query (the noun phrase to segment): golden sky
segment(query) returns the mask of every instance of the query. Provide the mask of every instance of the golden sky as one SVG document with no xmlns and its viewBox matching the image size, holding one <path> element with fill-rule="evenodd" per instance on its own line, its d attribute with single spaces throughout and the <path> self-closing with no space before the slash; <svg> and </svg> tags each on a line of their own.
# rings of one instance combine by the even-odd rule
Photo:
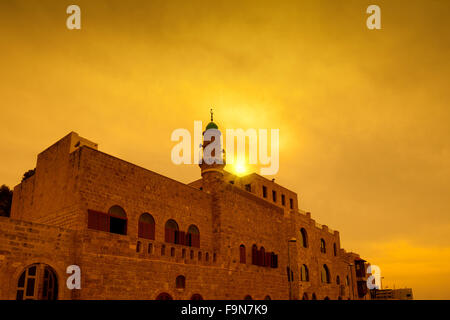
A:
<svg viewBox="0 0 450 320">
<path fill-rule="evenodd" d="M 276 177 L 277 182 L 297 192 L 301 208 L 312 212 L 313 218 L 341 232 L 342 245 L 380 266 L 384 285 L 413 288 L 415 299 L 450 299 L 450 93 L 449 86 L 450 64 L 450 1 L 350 1 L 241 1 L 118 1 L 21 1 L 1 0 L 0 5 L 0 137 L 0 184 L 16 185 L 25 171 L 34 167 L 37 154 L 72 130 L 98 143 L 100 150 L 184 182 L 200 178 L 198 166 L 175 166 L 170 159 L 172 131 L 177 128 L 193 129 L 193 120 L 209 121 L 209 107 L 214 106 L 216 123 L 222 128 L 275 128 L 280 130 L 280 170 Z M 365 10 L 370 3 L 381 6 L 382 30 L 367 30 Z M 75 3 L 81 7 L 82 30 L 66 29 L 66 6 Z"/>
</svg>

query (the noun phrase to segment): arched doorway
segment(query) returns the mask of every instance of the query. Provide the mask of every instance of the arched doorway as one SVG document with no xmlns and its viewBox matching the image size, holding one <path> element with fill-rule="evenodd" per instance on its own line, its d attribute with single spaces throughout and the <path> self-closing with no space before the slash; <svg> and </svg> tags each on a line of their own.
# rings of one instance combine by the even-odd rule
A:
<svg viewBox="0 0 450 320">
<path fill-rule="evenodd" d="M 203 300 L 203 297 L 199 294 L 194 294 L 191 296 L 191 300 Z"/>
<path fill-rule="evenodd" d="M 58 296 L 58 283 L 56 273 L 53 268 L 45 264 L 38 264 L 29 265 L 21 274 L 18 280 L 16 298 L 18 300 L 56 300 Z"/>
<path fill-rule="evenodd" d="M 157 296 L 156 300 L 173 300 L 172 296 L 169 294 L 164 292 L 162 293 L 161 293 Z"/>
</svg>

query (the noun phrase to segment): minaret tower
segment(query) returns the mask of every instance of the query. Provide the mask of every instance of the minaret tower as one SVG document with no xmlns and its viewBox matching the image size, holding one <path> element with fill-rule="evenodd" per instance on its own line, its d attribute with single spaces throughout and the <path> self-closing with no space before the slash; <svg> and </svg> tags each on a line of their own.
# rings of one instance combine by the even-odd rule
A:
<svg viewBox="0 0 450 320">
<path fill-rule="evenodd" d="M 220 140 L 221 134 L 217 125 L 213 120 L 213 109 L 210 110 L 211 116 L 211 120 L 206 127 L 203 133 L 203 142 L 202 146 L 203 150 L 203 156 L 202 161 L 200 165 L 203 182 L 203 189 L 205 192 L 212 193 L 219 190 L 223 182 L 223 177 L 225 164 L 224 151 L 222 148 L 221 139 Z M 216 161 L 212 163 L 208 164 L 205 160 L 205 148 L 210 144 L 214 142 L 216 138 L 219 138 L 219 148 L 212 150 L 211 155 Z M 216 135 L 211 137 L 210 141 L 205 140 L 205 135 L 209 130 L 215 130 Z M 220 154 L 216 154 L 216 150 L 220 150 Z M 213 132 L 209 132 L 210 135 Z"/>
</svg>

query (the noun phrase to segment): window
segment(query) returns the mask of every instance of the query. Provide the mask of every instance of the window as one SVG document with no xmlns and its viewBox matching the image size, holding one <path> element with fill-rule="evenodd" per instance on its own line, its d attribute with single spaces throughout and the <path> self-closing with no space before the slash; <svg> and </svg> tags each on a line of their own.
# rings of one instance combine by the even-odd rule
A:
<svg viewBox="0 0 450 320">
<path fill-rule="evenodd" d="M 340 285 L 340 279 L 339 274 L 336 278 L 336 284 Z"/>
<path fill-rule="evenodd" d="M 337 248 L 336 243 L 333 243 L 333 248 L 334 256 L 337 256 Z"/>
<path fill-rule="evenodd" d="M 165 245 L 162 245 L 161 248 L 161 256 L 164 256 L 165 254 Z"/>
<path fill-rule="evenodd" d="M 96 230 L 114 233 L 126 235 L 127 233 L 127 217 L 124 209 L 119 206 L 115 205 L 109 209 L 108 213 L 105 213 L 93 210 L 88 210 L 88 228 Z"/>
<path fill-rule="evenodd" d="M 330 277 L 329 270 L 326 264 L 325 263 L 322 267 L 321 274 L 321 282 L 324 283 L 330 283 Z"/>
<path fill-rule="evenodd" d="M 138 252 L 138 254 L 141 250 L 141 243 L 139 240 L 136 245 L 136 252 Z"/>
<path fill-rule="evenodd" d="M 265 266 L 265 251 L 264 247 L 261 247 L 259 251 L 258 252 L 258 265 L 261 266 Z"/>
<path fill-rule="evenodd" d="M 300 271 L 301 281 L 309 281 L 309 272 L 307 267 L 304 263 L 301 267 Z"/>
<path fill-rule="evenodd" d="M 308 242 L 307 233 L 305 229 L 303 228 L 301 228 L 300 232 L 301 230 L 302 246 L 305 248 L 309 247 L 308 246 Z"/>
<path fill-rule="evenodd" d="M 286 195 L 282 194 L 281 199 L 282 205 L 285 206 L 285 196 Z"/>
<path fill-rule="evenodd" d="M 291 198 L 289 199 L 290 205 L 290 209 L 293 209 L 293 199 Z"/>
<path fill-rule="evenodd" d="M 293 282 L 294 280 L 294 274 L 292 270 L 291 271 L 290 267 L 287 267 L 287 276 L 288 282 Z"/>
<path fill-rule="evenodd" d="M 165 242 L 171 243 L 175 243 L 175 244 L 179 243 L 179 234 L 178 229 L 179 231 L 178 224 L 173 220 L 171 219 L 167 221 L 165 225 Z"/>
<path fill-rule="evenodd" d="M 138 237 L 153 240 L 155 239 L 155 222 L 153 217 L 148 213 L 145 213 L 140 216 L 138 224 Z"/>
<path fill-rule="evenodd" d="M 184 289 L 185 287 L 185 277 L 183 275 L 179 275 L 178 277 L 177 275 L 176 282 L 176 288 L 179 289 Z"/>
<path fill-rule="evenodd" d="M 251 192 L 251 184 L 246 184 L 245 186 L 245 190 L 249 192 Z"/>
<path fill-rule="evenodd" d="M 182 249 L 182 258 L 185 258 L 186 256 L 186 249 Z"/>
<path fill-rule="evenodd" d="M 192 249 L 190 252 L 190 258 L 191 260 L 194 259 L 194 252 Z"/>
<path fill-rule="evenodd" d="M 150 242 L 148 245 L 148 254 L 152 254 L 153 252 L 153 246 Z"/>
<path fill-rule="evenodd" d="M 172 247 L 170 253 L 173 258 L 175 255 L 175 249 L 176 248 Z"/>
<path fill-rule="evenodd" d="M 188 231 L 186 235 L 186 245 L 194 247 L 200 247 L 200 234 L 199 230 L 196 225 L 191 225 L 188 229 Z"/>
<path fill-rule="evenodd" d="M 349 286 L 349 278 L 347 274 L 346 279 L 346 285 Z"/>
<path fill-rule="evenodd" d="M 317 300 L 316 294 L 314 292 L 312 295 L 312 300 Z"/>
<path fill-rule="evenodd" d="M 244 298 L 244 300 L 253 300 L 251 296 L 250 295 L 246 295 Z"/>
<path fill-rule="evenodd" d="M 265 198 L 267 198 L 267 187 L 266 186 L 262 186 L 263 196 Z"/>
<path fill-rule="evenodd" d="M 271 259 L 270 264 L 271 268 L 277 268 L 278 266 L 278 256 L 272 252 L 269 254 L 271 255 Z"/>
<path fill-rule="evenodd" d="M 268 295 L 266 295 L 264 299 L 265 300 L 271 300 L 271 297 Z"/>
<path fill-rule="evenodd" d="M 205 255 L 205 260 L 208 261 L 209 261 L 209 254 L 207 251 Z"/>
<path fill-rule="evenodd" d="M 326 247 L 325 240 L 322 238 L 320 241 L 320 250 L 322 253 L 326 253 Z"/>
<path fill-rule="evenodd" d="M 124 209 L 119 206 L 115 205 L 116 206 L 111 207 L 108 212 L 109 216 L 109 232 L 119 234 L 126 235 L 127 233 L 127 217 L 125 212 Z"/>
<path fill-rule="evenodd" d="M 55 271 L 50 266 L 43 264 L 35 264 L 26 268 L 19 277 L 18 282 L 16 296 L 16 300 L 56 300 L 58 293 L 58 285 Z"/>
<path fill-rule="evenodd" d="M 173 300 L 172 296 L 167 293 L 163 292 L 164 293 L 160 293 L 157 297 L 156 300 Z"/>
<path fill-rule="evenodd" d="M 257 265 L 258 263 L 258 250 L 256 245 L 255 243 L 252 247 L 252 263 L 253 265 Z"/>
<path fill-rule="evenodd" d="M 217 259 L 216 253 L 214 253 L 213 256 L 213 262 L 215 263 Z"/>
<path fill-rule="evenodd" d="M 202 257 L 202 253 L 200 250 L 198 253 L 198 259 L 200 262 Z"/>
<path fill-rule="evenodd" d="M 241 263 L 245 264 L 246 262 L 246 249 L 244 245 L 242 243 L 240 246 L 240 263 Z"/>
<path fill-rule="evenodd" d="M 192 295 L 190 300 L 203 300 L 203 297 L 199 294 L 194 294 Z"/>
<path fill-rule="evenodd" d="M 277 202 L 277 194 L 275 190 L 272 191 L 273 202 Z"/>
<path fill-rule="evenodd" d="M 302 299 L 303 300 L 308 300 L 308 294 L 306 293 L 304 293 Z"/>
</svg>

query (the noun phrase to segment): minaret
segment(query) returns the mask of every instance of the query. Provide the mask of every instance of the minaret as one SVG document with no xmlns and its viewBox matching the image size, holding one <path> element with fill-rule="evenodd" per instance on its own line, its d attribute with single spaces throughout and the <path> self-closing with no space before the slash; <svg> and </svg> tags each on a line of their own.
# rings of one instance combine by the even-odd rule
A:
<svg viewBox="0 0 450 320">
<path fill-rule="evenodd" d="M 221 249 L 222 241 L 222 233 L 221 222 L 223 194 L 225 190 L 226 185 L 224 181 L 224 171 L 225 163 L 224 154 L 220 140 L 220 132 L 217 125 L 213 121 L 213 112 L 211 108 L 211 122 L 207 125 L 203 134 L 203 154 L 202 161 L 199 165 L 201 169 L 202 181 L 202 187 L 204 192 L 208 193 L 212 196 L 211 200 L 211 211 L 213 238 L 213 245 L 214 257 L 217 257 L 217 262 L 220 263 L 223 261 L 223 253 Z M 214 129 L 218 131 L 214 131 L 219 139 L 219 147 L 211 152 L 211 157 L 218 159 L 222 159 L 221 163 L 214 163 L 208 164 L 205 160 L 205 148 L 214 141 L 215 136 L 211 137 L 211 141 L 205 141 L 205 135 L 208 131 Z M 220 150 L 220 154 L 216 155 L 214 151 Z"/>
<path fill-rule="evenodd" d="M 213 120 L 213 109 L 210 110 L 211 116 L 211 120 L 206 127 L 203 133 L 203 156 L 201 164 L 199 164 L 203 181 L 203 190 L 208 193 L 213 193 L 221 188 L 223 183 L 223 178 L 225 163 L 224 155 L 220 139 L 221 133 L 217 125 Z M 212 150 L 211 155 L 216 161 L 214 163 L 208 164 L 205 160 L 205 148 L 210 144 L 215 141 L 215 138 L 219 138 L 219 148 Z M 205 141 L 205 135 L 209 130 L 215 130 L 216 136 L 212 136 L 210 141 Z M 216 155 L 216 150 L 220 150 L 220 154 Z M 215 163 L 219 160 L 221 160 L 221 163 Z M 213 132 L 209 132 L 210 135 Z"/>
</svg>

